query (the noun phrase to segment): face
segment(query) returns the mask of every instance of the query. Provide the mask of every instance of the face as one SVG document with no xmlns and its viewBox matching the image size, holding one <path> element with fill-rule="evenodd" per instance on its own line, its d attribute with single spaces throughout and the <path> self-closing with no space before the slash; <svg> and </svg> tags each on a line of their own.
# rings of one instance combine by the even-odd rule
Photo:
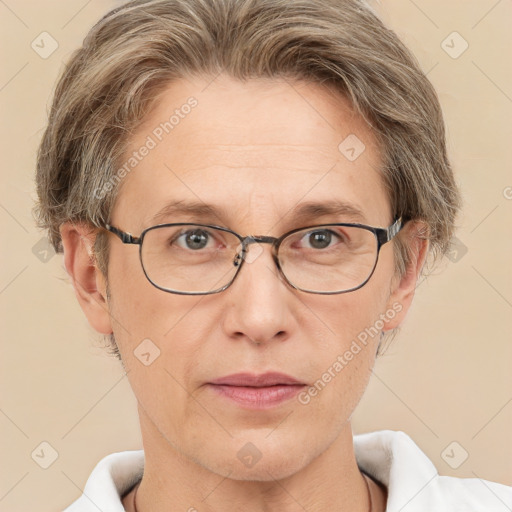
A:
<svg viewBox="0 0 512 512">
<path fill-rule="evenodd" d="M 137 245 L 125 245 L 112 234 L 109 273 L 111 323 L 139 408 L 145 442 L 161 443 L 163 451 L 173 449 L 211 471 L 238 479 L 265 479 L 292 475 L 325 451 L 345 428 L 369 381 L 379 337 L 374 331 L 395 327 L 402 305 L 397 305 L 392 242 L 383 246 L 375 272 L 364 288 L 345 294 L 319 295 L 294 290 L 281 278 L 272 258 L 270 245 L 249 246 L 254 257 L 245 262 L 233 285 L 219 294 L 193 296 L 166 293 L 153 286 L 143 275 Z M 315 224 L 358 222 L 385 228 L 394 221 L 379 169 L 381 156 L 371 131 L 343 97 L 318 85 L 276 80 L 254 80 L 243 84 L 220 75 L 216 80 L 198 78 L 172 83 L 130 141 L 126 162 L 137 151 L 141 160 L 126 174 L 110 223 L 137 236 L 143 229 L 159 223 L 190 222 L 220 225 L 244 235 L 279 236 L 292 229 Z M 254 394 L 227 397 L 227 387 L 210 385 L 211 381 L 242 372 L 257 375 L 272 372 L 285 373 L 303 385 L 282 399 L 251 403 Z M 332 201 L 343 202 L 361 211 L 361 218 L 345 213 L 299 217 L 293 212 L 306 202 L 325 204 Z M 177 201 L 203 203 L 216 208 L 216 214 L 176 213 L 155 217 L 167 204 Z M 365 147 L 357 159 L 347 158 L 340 143 L 354 134 Z M 262 457 L 252 468 L 239 462 L 245 452 Z M 172 129 L 161 127 L 178 108 Z M 148 136 L 156 143 L 147 152 L 139 148 L 151 145 Z M 194 107 L 182 108 L 192 96 Z"/>
</svg>

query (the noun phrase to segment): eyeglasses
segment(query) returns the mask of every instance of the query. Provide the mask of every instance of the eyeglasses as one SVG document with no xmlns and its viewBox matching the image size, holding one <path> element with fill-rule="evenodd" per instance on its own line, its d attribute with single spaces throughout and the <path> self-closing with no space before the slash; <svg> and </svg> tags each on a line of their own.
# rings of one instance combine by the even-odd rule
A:
<svg viewBox="0 0 512 512">
<path fill-rule="evenodd" d="M 221 292 L 231 285 L 243 266 L 244 261 L 252 262 L 248 254 L 248 245 L 253 244 L 272 244 L 272 256 L 281 275 L 291 287 L 308 293 L 325 294 L 338 294 L 357 290 L 366 284 L 375 270 L 381 247 L 394 238 L 403 227 L 402 218 L 397 218 L 389 228 L 378 228 L 360 224 L 344 223 L 315 225 L 292 230 L 278 238 L 267 236 L 242 236 L 227 228 L 213 225 L 189 223 L 160 224 L 143 230 L 140 236 L 136 237 L 109 224 L 104 227 L 120 238 L 124 244 L 139 244 L 139 254 L 142 267 L 147 279 L 156 287 L 166 292 L 188 295 L 203 295 Z"/>
</svg>

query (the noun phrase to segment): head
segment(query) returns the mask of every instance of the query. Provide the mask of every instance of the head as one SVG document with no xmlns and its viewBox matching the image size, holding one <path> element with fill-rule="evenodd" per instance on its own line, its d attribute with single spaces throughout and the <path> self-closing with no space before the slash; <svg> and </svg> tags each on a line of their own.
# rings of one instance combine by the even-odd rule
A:
<svg viewBox="0 0 512 512">
<path fill-rule="evenodd" d="M 39 198 L 36 213 L 56 250 L 65 253 L 65 262 L 81 305 L 92 326 L 110 340 L 111 347 L 126 369 L 149 430 L 160 433 L 175 449 L 215 472 L 230 467 L 240 479 L 247 478 L 248 469 L 235 464 L 237 450 L 249 441 L 262 449 L 273 469 L 289 474 L 322 452 L 349 420 L 365 389 L 383 337 L 395 333 L 409 309 L 418 277 L 446 252 L 460 200 L 446 152 L 444 124 L 437 96 L 411 54 L 365 3 L 358 0 L 161 0 L 131 2 L 108 14 L 92 30 L 72 58 L 58 84 L 38 157 L 37 184 Z M 211 295 L 182 295 L 159 290 L 145 277 L 136 245 L 126 245 L 104 227 L 111 224 L 136 236 L 155 223 L 194 222 L 226 227 L 242 235 L 277 237 L 302 226 L 350 222 L 385 228 L 401 217 L 405 226 L 390 242 L 382 246 L 373 275 L 362 288 L 343 294 L 311 294 L 292 288 L 282 277 L 267 245 L 249 247 L 250 257 L 229 288 Z M 298 399 L 255 419 L 254 415 L 237 407 L 224 407 L 207 383 L 225 375 L 242 371 L 262 373 L 268 370 L 286 372 L 308 386 Z M 214 206 L 214 212 L 160 212 L 171 201 Z M 311 430 L 321 433 L 307 452 L 290 456 L 292 446 L 310 439 Z M 336 202 L 351 206 L 341 213 L 327 214 L 318 206 Z M 141 349 L 159 355 L 147 366 L 138 358 Z M 272 436 L 267 436 L 287 410 L 295 412 Z M 201 436 L 219 439 L 215 446 L 205 452 Z M 295 214 L 306 203 L 315 204 L 304 217 Z"/>
</svg>

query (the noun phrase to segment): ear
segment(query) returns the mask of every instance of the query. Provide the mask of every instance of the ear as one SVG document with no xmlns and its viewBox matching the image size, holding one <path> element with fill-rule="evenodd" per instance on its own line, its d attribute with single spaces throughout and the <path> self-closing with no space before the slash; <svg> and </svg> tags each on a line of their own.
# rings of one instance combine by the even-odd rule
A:
<svg viewBox="0 0 512 512">
<path fill-rule="evenodd" d="M 387 305 L 388 309 L 397 312 L 394 317 L 386 320 L 383 331 L 388 331 L 394 329 L 400 325 L 404 319 L 411 305 L 419 277 L 427 256 L 429 243 L 428 238 L 428 227 L 423 221 L 409 221 L 399 235 L 403 244 L 409 248 L 410 259 L 403 277 L 396 276 L 393 280 L 390 294 Z"/>
<path fill-rule="evenodd" d="M 70 277 L 78 300 L 91 326 L 98 332 L 106 335 L 112 333 L 112 329 L 106 293 L 106 282 L 105 278 L 96 265 L 93 249 L 96 236 L 95 230 L 88 225 L 81 223 L 74 223 L 68 222 L 59 227 L 64 250 L 64 263 L 66 270 Z"/>
</svg>

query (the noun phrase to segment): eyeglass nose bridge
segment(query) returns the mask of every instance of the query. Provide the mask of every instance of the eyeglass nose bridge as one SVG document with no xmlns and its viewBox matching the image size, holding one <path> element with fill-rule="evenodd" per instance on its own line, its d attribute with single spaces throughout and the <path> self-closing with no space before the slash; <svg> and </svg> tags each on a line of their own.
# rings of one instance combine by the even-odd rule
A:
<svg viewBox="0 0 512 512">
<path fill-rule="evenodd" d="M 246 261 L 251 264 L 259 255 L 262 251 L 257 254 L 253 254 L 252 258 L 248 257 L 248 246 L 251 244 L 261 244 L 265 243 L 273 245 L 273 256 L 276 260 L 276 244 L 279 239 L 274 237 L 266 236 L 247 236 L 242 239 L 241 244 L 241 250 L 237 253 L 233 262 L 235 266 L 241 265 L 242 261 Z"/>
</svg>

